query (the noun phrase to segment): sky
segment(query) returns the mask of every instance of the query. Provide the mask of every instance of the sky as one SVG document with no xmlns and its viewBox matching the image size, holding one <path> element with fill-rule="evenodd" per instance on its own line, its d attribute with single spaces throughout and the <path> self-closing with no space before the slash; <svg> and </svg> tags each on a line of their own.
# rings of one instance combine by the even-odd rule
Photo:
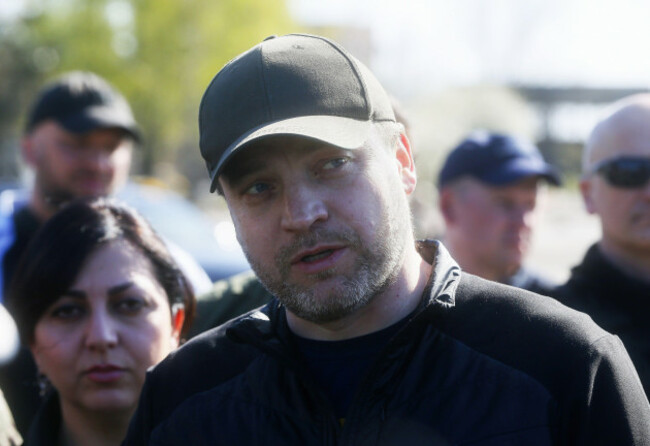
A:
<svg viewBox="0 0 650 446">
<path fill-rule="evenodd" d="M 506 83 L 563 86 L 620 87 L 647 88 L 650 83 L 650 2 L 645 0 L 320 0 L 289 0 L 290 10 L 300 22 L 317 25 L 344 25 L 369 30 L 371 51 L 369 63 L 381 80 L 407 95 L 415 88 L 419 90 L 435 90 L 451 85 L 479 83 Z"/>
<path fill-rule="evenodd" d="M 646 0 L 285 0 L 294 19 L 301 24 L 328 27 L 345 27 L 356 31 L 342 43 L 354 54 L 367 63 L 385 87 L 401 101 L 407 103 L 416 97 L 438 92 L 450 87 L 481 84 L 570 87 L 650 88 L 650 1 Z M 583 139 L 601 112 L 599 107 L 577 107 L 570 104 L 568 109 L 554 111 L 552 121 L 560 124 L 553 132 L 565 135 L 567 139 Z M 0 0 L 0 18 L 17 14 L 28 4 L 39 4 L 33 0 Z M 124 0 L 114 0 L 116 5 Z"/>
<path fill-rule="evenodd" d="M 492 84 L 569 87 L 650 88 L 650 0 L 286 0 L 294 19 L 301 24 L 329 27 L 343 26 L 357 30 L 357 36 L 366 36 L 359 46 L 367 53 L 362 55 L 352 52 L 366 62 L 384 85 L 404 102 L 420 94 L 440 91 L 450 87 L 478 84 Z M 596 237 L 597 229 L 594 221 L 568 226 L 565 219 L 560 221 L 561 231 L 558 226 L 548 225 L 550 236 L 538 245 L 548 249 L 552 260 L 549 264 L 543 257 L 539 264 L 551 265 L 563 274 L 579 259 L 587 245 Z M 570 141 L 583 140 L 592 127 L 599 110 L 570 105 L 558 110 L 550 125 L 561 126 L 552 133 L 563 135 Z M 0 19 L 17 14 L 29 0 L 0 0 Z M 567 251 L 565 246 L 556 246 L 558 230 L 567 234 L 572 242 L 581 245 Z M 562 263 L 558 261 L 557 249 L 563 249 Z M 580 202 L 575 200 L 570 209 L 580 208 Z M 355 42 L 344 42 L 352 51 Z"/>
<path fill-rule="evenodd" d="M 646 88 L 650 83 L 650 1 L 646 0 L 285 0 L 296 21 L 309 25 L 353 27 L 368 33 L 370 49 L 367 62 L 382 81 L 401 94 L 408 95 L 414 90 L 436 90 L 451 85 L 482 83 L 514 83 L 544 85 Z M 0 0 L 0 17 L 14 15 L 30 3 L 26 0 Z"/>
</svg>

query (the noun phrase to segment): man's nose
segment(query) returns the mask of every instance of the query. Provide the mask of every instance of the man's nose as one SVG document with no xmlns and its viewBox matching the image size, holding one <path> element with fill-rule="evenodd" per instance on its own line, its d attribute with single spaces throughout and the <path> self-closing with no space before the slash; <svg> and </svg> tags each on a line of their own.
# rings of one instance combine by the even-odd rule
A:
<svg viewBox="0 0 650 446">
<path fill-rule="evenodd" d="M 642 192 L 645 199 L 645 200 L 650 201 L 650 179 L 648 179 L 645 184 L 646 185 L 642 186 Z"/>
<path fill-rule="evenodd" d="M 328 214 L 326 204 L 320 195 L 317 190 L 304 185 L 295 184 L 285 188 L 284 195 L 284 207 L 282 217 L 281 225 L 284 230 L 291 231 L 299 231 L 308 230 L 315 222 L 328 219 Z"/>
<path fill-rule="evenodd" d="M 118 331 L 116 323 L 107 311 L 100 310 L 92 313 L 88 321 L 88 324 L 86 328 L 86 346 L 91 349 L 96 350 L 106 350 L 115 346 L 118 342 Z"/>
<path fill-rule="evenodd" d="M 97 170 L 104 170 L 110 167 L 111 163 L 111 153 L 103 148 L 99 147 L 88 147 L 84 155 L 84 161 L 87 167 Z"/>
<path fill-rule="evenodd" d="M 519 227 L 529 227 L 532 225 L 533 217 L 533 210 L 526 207 L 519 207 L 517 206 L 512 208 L 509 212 L 509 218 L 512 224 L 516 225 Z"/>
</svg>

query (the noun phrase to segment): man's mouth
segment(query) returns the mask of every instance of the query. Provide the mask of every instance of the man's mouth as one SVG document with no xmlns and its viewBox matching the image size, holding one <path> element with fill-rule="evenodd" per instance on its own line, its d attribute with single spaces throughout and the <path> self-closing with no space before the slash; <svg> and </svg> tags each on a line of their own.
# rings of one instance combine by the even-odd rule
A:
<svg viewBox="0 0 650 446">
<path fill-rule="evenodd" d="M 309 249 L 303 250 L 295 255 L 290 262 L 292 266 L 298 268 L 298 270 L 305 274 L 311 274 L 320 273 L 336 266 L 346 251 L 345 245 L 338 245 L 328 244 L 327 246 L 323 245 Z"/>
<path fill-rule="evenodd" d="M 300 260 L 302 262 L 308 263 L 312 263 L 320 260 L 332 254 L 335 251 L 332 249 L 328 249 L 323 251 L 316 253 L 303 256 Z"/>
</svg>

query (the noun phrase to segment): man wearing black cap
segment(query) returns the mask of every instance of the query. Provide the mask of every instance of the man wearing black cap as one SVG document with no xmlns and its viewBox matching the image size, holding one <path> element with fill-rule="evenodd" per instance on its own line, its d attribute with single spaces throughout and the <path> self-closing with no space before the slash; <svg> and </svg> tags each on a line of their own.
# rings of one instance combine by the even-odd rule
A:
<svg viewBox="0 0 650 446">
<path fill-rule="evenodd" d="M 536 211 L 543 181 L 556 185 L 560 184 L 560 176 L 554 167 L 545 162 L 537 148 L 529 142 L 499 133 L 480 130 L 471 133 L 448 154 L 439 175 L 439 207 L 446 225 L 444 241 L 451 254 L 464 271 L 492 280 L 548 295 L 555 286 L 552 282 L 524 267 L 523 262 L 530 247 L 532 233 L 536 222 Z"/>
<path fill-rule="evenodd" d="M 16 209 L 7 225 L 13 226 L 13 236 L 8 241 L 4 236 L 0 254 L 2 261 L 1 289 L 5 292 L 15 266 L 27 243 L 43 222 L 55 213 L 60 204 L 72 198 L 105 195 L 111 194 L 126 182 L 131 163 L 133 144 L 139 137 L 139 132 L 129 106 L 123 97 L 99 76 L 86 72 L 72 72 L 61 77 L 45 87 L 33 105 L 27 120 L 25 131 L 21 144 L 23 158 L 34 174 L 34 183 L 27 205 Z"/>
<path fill-rule="evenodd" d="M 440 243 L 433 241 L 414 242 L 407 197 L 415 190 L 416 178 L 410 143 L 395 118 L 387 95 L 370 71 L 336 43 L 317 36 L 290 35 L 268 39 L 229 62 L 216 76 L 205 91 L 199 112 L 200 146 L 212 181 L 211 188 L 225 197 L 241 244 L 260 281 L 276 296 L 270 303 L 192 339 L 149 372 L 124 445 L 268 445 L 525 444 L 650 445 L 650 407 L 621 341 L 597 327 L 589 318 L 549 298 L 465 274 Z"/>
</svg>

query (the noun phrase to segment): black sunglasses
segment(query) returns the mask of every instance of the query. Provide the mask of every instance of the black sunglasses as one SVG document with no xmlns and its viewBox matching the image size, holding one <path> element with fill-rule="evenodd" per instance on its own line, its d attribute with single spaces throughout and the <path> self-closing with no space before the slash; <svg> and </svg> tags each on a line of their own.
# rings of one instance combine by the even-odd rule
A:
<svg viewBox="0 0 650 446">
<path fill-rule="evenodd" d="M 592 167 L 591 172 L 600 174 L 611 186 L 622 188 L 639 188 L 645 186 L 650 178 L 650 157 L 620 157 L 612 159 L 604 160 L 597 163 Z"/>
</svg>

